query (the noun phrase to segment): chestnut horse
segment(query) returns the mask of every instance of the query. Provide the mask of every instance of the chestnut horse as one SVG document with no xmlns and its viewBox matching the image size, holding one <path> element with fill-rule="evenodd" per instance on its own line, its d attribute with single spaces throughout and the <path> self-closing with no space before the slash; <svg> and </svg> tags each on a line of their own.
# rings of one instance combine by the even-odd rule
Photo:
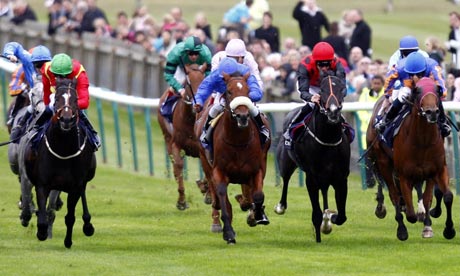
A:
<svg viewBox="0 0 460 276">
<path fill-rule="evenodd" d="M 408 102 L 411 106 L 410 112 L 404 119 L 397 134 L 394 138 L 393 149 L 389 148 L 377 133 L 373 123 L 383 101 L 383 97 L 376 104 L 367 131 L 368 157 L 374 174 L 379 184 L 379 191 L 377 195 L 378 205 L 376 211 L 377 217 L 383 217 L 385 211 L 383 203 L 383 196 L 382 189 L 384 185 L 388 187 L 390 198 L 395 208 L 396 214 L 395 218 L 398 224 L 397 233 L 398 239 L 402 241 L 409 239 L 406 226 L 404 225 L 402 212 L 405 211 L 407 220 L 411 223 L 415 223 L 418 219 L 424 221 L 423 237 L 428 238 L 433 236 L 430 215 L 436 213 L 440 214 L 440 206 L 430 212 L 425 212 L 431 207 L 433 196 L 433 190 L 436 185 L 442 194 L 447 213 L 444 234 L 445 239 L 452 239 L 455 235 L 451 213 L 453 197 L 448 184 L 448 174 L 445 157 L 444 143 L 437 124 L 439 114 L 438 103 L 440 99 L 437 93 L 436 83 L 431 78 L 422 78 L 417 83 Z M 423 182 L 426 182 L 421 201 L 419 203 L 419 211 L 416 215 L 413 205 L 412 191 L 415 187 L 419 194 L 422 189 Z M 438 198 L 438 206 L 442 199 Z"/>
<path fill-rule="evenodd" d="M 348 189 L 347 179 L 349 174 L 350 156 L 350 144 L 348 136 L 343 131 L 341 114 L 342 104 L 346 91 L 345 83 L 337 77 L 333 76 L 327 76 L 322 79 L 320 86 L 320 104 L 315 106 L 310 119 L 306 121 L 299 138 L 294 142 L 291 149 L 287 149 L 284 144 L 284 136 L 280 138 L 276 153 L 280 174 L 283 180 L 283 187 L 281 200 L 275 207 L 275 212 L 283 215 L 287 206 L 287 196 L 289 180 L 297 167 L 306 173 L 306 186 L 312 207 L 312 220 L 315 230 L 316 242 L 321 242 L 321 232 L 328 234 L 332 231 L 331 223 L 342 225 L 347 220 L 346 213 L 346 205 Z M 337 208 L 338 213 L 328 210 L 328 190 L 331 185 L 334 189 Z M 300 107 L 289 112 L 284 121 L 284 131 L 297 113 Z M 319 195 L 320 190 L 323 198 L 323 211 L 320 206 Z"/>
<path fill-rule="evenodd" d="M 83 206 L 83 231 L 86 236 L 92 236 L 95 230 L 91 222 L 91 216 L 88 210 L 86 198 L 86 184 L 94 177 L 96 168 L 96 160 L 93 148 L 88 141 L 86 131 L 79 122 L 78 96 L 76 90 L 76 80 L 62 79 L 57 79 L 54 108 L 55 113 L 45 125 L 43 134 L 36 134 L 40 137 L 35 149 L 31 142 L 21 138 L 19 157 L 19 169 L 23 171 L 21 175 L 26 175 L 35 188 L 38 207 L 37 218 L 37 238 L 42 241 L 47 239 L 50 222 L 47 215 L 46 204 L 52 190 L 67 192 L 67 213 L 65 217 L 66 231 L 64 242 L 65 247 L 70 248 L 72 244 L 72 234 L 75 221 L 75 208 L 80 198 Z M 24 206 L 28 206 L 29 202 L 23 202 Z"/>
<path fill-rule="evenodd" d="M 186 83 L 185 84 L 186 96 L 183 98 L 179 98 L 175 104 L 172 111 L 172 123 L 161 114 L 161 109 L 158 109 L 158 121 L 164 137 L 168 154 L 171 160 L 173 166 L 174 176 L 178 184 L 178 191 L 179 195 L 176 206 L 179 210 L 184 210 L 188 208 L 188 203 L 186 202 L 185 189 L 183 177 L 184 159 L 185 155 L 197 158 L 199 155 L 199 142 L 193 131 L 196 117 L 193 107 L 194 101 L 194 95 L 205 76 L 205 72 L 207 64 L 200 66 L 196 64 L 185 65 Z M 168 96 L 173 96 L 171 91 L 168 88 L 160 98 L 160 106 L 164 104 Z M 197 184 L 203 194 L 207 193 L 207 182 L 198 180 Z"/>
<path fill-rule="evenodd" d="M 249 98 L 249 89 L 247 83 L 249 73 L 243 76 L 238 73 L 233 75 L 224 74 L 224 80 L 227 86 L 227 90 L 224 95 L 226 104 L 223 112 L 213 124 L 214 130 L 212 135 L 213 147 L 210 153 L 200 145 L 200 158 L 206 177 L 210 183 L 209 187 L 211 192 L 213 213 L 213 229 L 218 226 L 221 230 L 218 210 L 221 210 L 221 218 L 223 225 L 223 239 L 229 244 L 234 244 L 236 235 L 232 225 L 232 206 L 228 197 L 227 191 L 229 183 L 241 184 L 242 195 L 237 198 L 243 211 L 249 210 L 247 221 L 248 225 L 253 227 L 259 224 L 266 225 L 270 223 L 264 212 L 264 196 L 263 187 L 266 170 L 267 153 L 270 147 L 270 142 L 261 145 L 259 130 L 256 124 L 251 118 L 249 111 L 254 104 Z M 201 114 L 195 128 L 195 135 L 200 135 L 210 107 L 208 106 Z M 267 122 L 264 117 L 265 124 L 268 128 Z"/>
</svg>

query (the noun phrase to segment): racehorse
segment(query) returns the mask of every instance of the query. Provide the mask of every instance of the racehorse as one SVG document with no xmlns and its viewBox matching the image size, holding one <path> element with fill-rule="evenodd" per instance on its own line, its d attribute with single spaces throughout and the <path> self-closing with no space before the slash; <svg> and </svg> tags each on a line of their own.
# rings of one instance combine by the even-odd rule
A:
<svg viewBox="0 0 460 276">
<path fill-rule="evenodd" d="M 227 86 L 227 90 L 224 95 L 225 99 L 225 108 L 219 117 L 213 122 L 214 130 L 212 134 L 212 141 L 213 147 L 210 153 L 200 145 L 200 159 L 206 176 L 209 182 L 209 189 L 212 197 L 213 219 L 213 229 L 217 224 L 223 231 L 223 239 L 229 244 L 236 243 L 235 232 L 232 226 L 233 213 L 231 204 L 228 198 L 227 190 L 229 183 L 241 184 L 242 194 L 239 199 L 241 209 L 245 211 L 249 210 L 247 221 L 248 225 L 253 227 L 259 224 L 266 225 L 270 223 L 264 212 L 264 196 L 263 187 L 266 170 L 267 153 L 270 146 L 270 142 L 261 145 L 259 130 L 256 124 L 251 118 L 249 111 L 249 107 L 254 105 L 248 96 L 249 92 L 247 81 L 249 74 L 242 76 L 237 72 L 233 75 L 224 74 L 224 80 Z M 199 114 L 199 118 L 195 127 L 195 134 L 199 137 L 211 106 L 209 106 Z M 221 218 L 223 225 L 223 230 L 220 226 L 219 213 L 221 209 Z M 268 127 L 265 117 L 263 123 Z"/>
<path fill-rule="evenodd" d="M 198 89 L 199 85 L 205 77 L 205 72 L 207 64 L 200 66 L 196 64 L 191 64 L 184 67 L 186 78 L 185 84 L 186 96 L 178 99 L 173 108 L 172 113 L 172 123 L 161 114 L 162 110 L 158 108 L 158 121 L 164 137 L 167 151 L 173 165 L 174 176 L 178 185 L 179 196 L 176 205 L 179 210 L 184 210 L 188 208 L 188 203 L 186 202 L 185 189 L 183 178 L 184 159 L 185 155 L 197 158 L 199 156 L 198 141 L 193 129 L 196 116 L 193 108 L 194 100 L 194 94 Z M 176 97 L 168 88 L 160 98 L 160 107 L 164 104 L 169 95 L 170 97 Z M 198 180 L 197 184 L 203 194 L 207 193 L 207 184 L 205 180 L 202 181 Z"/>
<path fill-rule="evenodd" d="M 316 242 L 321 242 L 321 232 L 328 234 L 332 231 L 332 223 L 341 225 L 347 220 L 346 213 L 346 204 L 348 188 L 347 179 L 349 174 L 350 156 L 350 144 L 348 136 L 343 133 L 341 112 L 343 100 L 345 96 L 345 85 L 337 76 L 325 76 L 320 83 L 320 104 L 314 107 L 310 119 L 306 120 L 298 137 L 293 143 L 291 149 L 286 148 L 284 144 L 284 136 L 280 138 L 276 153 L 280 174 L 283 180 L 283 188 L 280 202 L 275 207 L 275 212 L 283 215 L 287 206 L 287 195 L 289 180 L 297 167 L 306 173 L 306 184 L 312 207 L 312 220 L 315 230 Z M 337 213 L 329 210 L 328 201 L 328 190 L 331 185 L 334 189 L 337 208 Z M 284 121 L 284 132 L 301 107 L 290 111 Z M 321 210 L 319 198 L 319 191 L 321 191 L 323 199 L 323 210 Z"/>
<path fill-rule="evenodd" d="M 67 192 L 67 213 L 65 217 L 65 222 L 67 230 L 64 242 L 65 247 L 70 248 L 72 244 L 72 235 L 75 218 L 75 207 L 81 197 L 83 208 L 83 231 L 87 237 L 94 234 L 94 228 L 91 222 L 91 216 L 88 210 L 86 198 L 86 184 L 94 177 L 96 168 L 96 160 L 93 148 L 87 138 L 86 130 L 79 122 L 78 96 L 75 88 L 76 80 L 57 78 L 54 108 L 55 112 L 45 126 L 42 134 L 38 134 L 40 139 L 35 146 L 30 143 L 22 144 L 27 139 L 21 139 L 19 158 L 20 168 L 35 187 L 38 208 L 37 217 L 37 238 L 41 241 L 46 240 L 49 223 L 46 210 L 46 204 L 51 190 Z"/>
<path fill-rule="evenodd" d="M 26 89 L 23 92 L 15 96 L 9 106 L 7 112 L 7 114 L 11 114 L 15 113 L 16 114 L 15 119 L 11 124 L 7 124 L 8 133 L 11 133 L 11 130 L 14 125 L 14 122 L 18 116 L 22 115 L 21 109 L 28 106 L 30 104 L 29 91 L 30 90 Z"/>
<path fill-rule="evenodd" d="M 371 161 L 373 172 L 379 184 L 379 191 L 377 196 L 378 204 L 375 212 L 378 217 L 384 210 L 382 188 L 385 184 L 388 188 L 390 197 L 396 213 L 395 218 L 398 224 L 397 233 L 398 240 L 404 241 L 408 239 L 408 232 L 403 220 L 402 212 L 405 211 L 407 220 L 411 223 L 415 223 L 417 219 L 424 222 L 424 228 L 421 235 L 425 238 L 433 237 L 430 215 L 439 216 L 440 210 L 441 194 L 447 211 L 445 228 L 443 234 L 446 239 L 452 239 L 455 235 L 451 212 L 453 197 L 448 185 L 448 174 L 445 157 L 444 143 L 437 124 L 439 112 L 438 105 L 439 97 L 436 92 L 437 88 L 435 82 L 429 78 L 422 78 L 416 85 L 408 102 L 410 106 L 410 112 L 402 121 L 399 131 L 393 140 L 393 150 L 383 141 L 374 128 L 373 123 L 383 100 L 381 98 L 376 104 L 367 131 L 368 157 Z M 415 213 L 412 200 L 412 189 L 415 188 L 421 194 L 423 182 L 426 182 L 422 197 L 418 204 L 419 208 L 418 214 Z M 428 212 L 432 202 L 434 185 L 441 191 L 436 192 L 437 202 L 436 208 Z"/>
</svg>

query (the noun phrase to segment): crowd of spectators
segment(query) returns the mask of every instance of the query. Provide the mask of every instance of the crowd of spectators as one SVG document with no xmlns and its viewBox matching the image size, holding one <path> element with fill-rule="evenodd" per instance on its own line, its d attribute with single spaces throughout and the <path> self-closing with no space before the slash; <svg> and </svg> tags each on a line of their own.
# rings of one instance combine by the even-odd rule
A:
<svg viewBox="0 0 460 276">
<path fill-rule="evenodd" d="M 372 33 L 370 25 L 365 21 L 362 11 L 358 9 L 344 10 L 340 18 L 330 23 L 325 11 L 318 6 L 315 0 L 300 0 L 293 8 L 291 17 L 299 23 L 300 45 L 293 37 L 286 37 L 282 42 L 279 28 L 276 25 L 276 16 L 272 13 L 267 0 L 247 0 L 230 2 L 228 11 L 222 15 L 222 21 L 217 34 L 213 34 L 205 13 L 201 12 L 195 14 L 193 22 L 187 22 L 180 7 L 174 6 L 159 19 L 154 17 L 145 5 L 137 7 L 132 14 L 119 10 L 111 25 L 104 11 L 97 5 L 96 0 L 46 0 L 45 4 L 48 10 L 48 35 L 73 32 L 80 36 L 83 32 L 90 32 L 102 37 L 111 37 L 129 44 L 140 44 L 149 52 L 155 52 L 164 58 L 171 49 L 189 35 L 197 36 L 214 53 L 224 50 L 227 41 L 233 38 L 242 38 L 257 62 L 268 94 L 275 96 L 266 100 L 275 100 L 280 97 L 284 100 L 300 100 L 296 91 L 296 71 L 300 61 L 308 55 L 315 44 L 320 41 L 327 41 L 332 45 L 347 71 L 348 100 L 358 100 L 362 91 L 370 87 L 375 76 L 384 77 L 388 70 L 388 61 L 372 58 L 371 37 Z M 427 53 L 442 65 L 447 51 L 455 52 L 460 43 L 456 43 L 456 31 L 460 26 L 460 15 L 454 12 L 449 15 L 452 31 L 450 35 L 450 44 L 442 43 L 437 37 L 427 37 L 424 43 Z M 0 16 L 8 18 L 17 25 L 27 20 L 37 20 L 35 13 L 25 0 L 0 0 Z M 452 72 L 454 80 L 450 82 L 450 99 L 454 97 L 454 91 L 459 91 L 453 83 L 459 82 L 460 73 Z"/>
</svg>

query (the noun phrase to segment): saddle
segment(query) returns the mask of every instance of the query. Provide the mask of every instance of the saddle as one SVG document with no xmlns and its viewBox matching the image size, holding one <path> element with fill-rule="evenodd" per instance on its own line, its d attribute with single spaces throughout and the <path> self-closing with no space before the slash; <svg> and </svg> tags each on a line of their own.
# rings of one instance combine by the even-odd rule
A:
<svg viewBox="0 0 460 276">
<path fill-rule="evenodd" d="M 308 113 L 304 115 L 304 116 L 298 123 L 292 124 L 289 130 L 289 133 L 292 138 L 292 141 L 297 141 L 301 134 L 303 129 L 305 129 L 309 122 L 311 121 L 312 117 L 313 111 L 312 111 Z"/>
<path fill-rule="evenodd" d="M 167 119 L 169 123 L 172 123 L 174 109 L 177 103 L 177 100 L 181 97 L 171 92 L 168 92 L 168 95 L 165 101 L 162 105 L 160 109 L 160 113 L 163 117 Z"/>
<path fill-rule="evenodd" d="M 389 122 L 385 129 L 385 131 L 381 134 L 379 134 L 380 139 L 390 148 L 392 149 L 393 147 L 394 138 L 399 132 L 402 123 L 405 117 L 406 118 L 410 113 L 411 109 L 408 105 L 404 105 L 400 112 L 398 114 L 393 120 L 393 121 Z"/>
</svg>

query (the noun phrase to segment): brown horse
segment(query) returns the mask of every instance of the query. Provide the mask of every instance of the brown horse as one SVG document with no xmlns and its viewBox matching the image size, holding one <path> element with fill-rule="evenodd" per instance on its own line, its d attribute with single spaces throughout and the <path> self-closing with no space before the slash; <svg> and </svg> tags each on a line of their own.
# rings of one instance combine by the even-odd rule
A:
<svg viewBox="0 0 460 276">
<path fill-rule="evenodd" d="M 188 208 L 186 200 L 184 183 L 183 178 L 184 156 L 199 157 L 199 143 L 193 129 L 196 116 L 193 108 L 194 100 L 194 94 L 197 90 L 199 85 L 205 77 L 205 72 L 207 64 L 200 66 L 196 64 L 185 65 L 186 83 L 186 97 L 178 99 L 172 112 L 172 123 L 161 114 L 161 109 L 158 109 L 158 121 L 160 126 L 166 143 L 167 151 L 173 165 L 174 176 L 178 184 L 178 189 L 179 195 L 176 206 L 180 210 L 184 210 Z M 160 105 L 161 107 L 168 97 L 173 96 L 169 88 L 160 98 Z M 207 192 L 207 185 L 206 181 L 196 181 L 203 195 Z"/>
<path fill-rule="evenodd" d="M 224 73 L 224 80 L 227 86 L 227 91 L 225 95 L 226 106 L 221 116 L 215 124 L 212 136 L 213 148 L 211 153 L 200 146 L 200 157 L 205 174 L 210 183 L 210 190 L 212 198 L 213 216 L 213 223 L 220 226 L 218 210 L 221 210 L 221 219 L 223 223 L 223 238 L 229 244 L 236 243 L 234 230 L 232 226 L 232 206 L 228 198 L 227 190 L 229 183 L 241 184 L 243 194 L 238 199 L 242 210 L 249 210 L 247 221 L 248 225 L 252 227 L 259 224 L 266 225 L 270 223 L 264 212 L 264 202 L 263 183 L 266 171 L 266 165 L 267 153 L 270 146 L 269 142 L 262 145 L 260 141 L 258 128 L 255 122 L 251 119 L 249 109 L 254 105 L 248 97 L 249 89 L 247 84 L 248 74 L 242 76 L 238 74 L 233 76 Z M 209 107 L 200 114 L 201 115 L 195 127 L 195 132 L 198 137 L 201 132 L 203 125 L 209 111 Z M 266 120 L 264 125 L 268 126 Z"/>
<path fill-rule="evenodd" d="M 379 194 L 381 194 L 382 186 L 386 184 L 388 188 L 390 197 L 396 211 L 395 219 L 398 223 L 397 236 L 400 241 L 407 240 L 408 236 L 407 228 L 404 224 L 402 212 L 405 210 L 407 220 L 413 224 L 418 220 L 413 205 L 412 188 L 422 190 L 421 186 L 425 180 L 426 184 L 423 194 L 423 199 L 419 206 L 422 210 L 417 216 L 423 215 L 424 227 L 422 236 L 427 238 L 432 236 L 430 212 L 425 212 L 431 206 L 435 184 L 442 193 L 447 213 L 444 234 L 445 239 L 452 239 L 455 235 L 451 214 L 453 195 L 448 186 L 448 175 L 445 157 L 444 143 L 437 124 L 439 112 L 438 105 L 439 98 L 436 91 L 437 87 L 434 81 L 429 78 L 421 78 L 413 91 L 409 102 L 412 106 L 410 112 L 403 121 L 398 134 L 394 138 L 393 151 L 383 142 L 373 126 L 374 119 L 384 99 L 380 99 L 375 105 L 373 115 L 370 121 L 367 132 L 368 156 L 373 171 L 379 183 Z M 377 198 L 379 202 L 376 212 L 377 216 L 383 212 L 383 195 Z"/>
</svg>

